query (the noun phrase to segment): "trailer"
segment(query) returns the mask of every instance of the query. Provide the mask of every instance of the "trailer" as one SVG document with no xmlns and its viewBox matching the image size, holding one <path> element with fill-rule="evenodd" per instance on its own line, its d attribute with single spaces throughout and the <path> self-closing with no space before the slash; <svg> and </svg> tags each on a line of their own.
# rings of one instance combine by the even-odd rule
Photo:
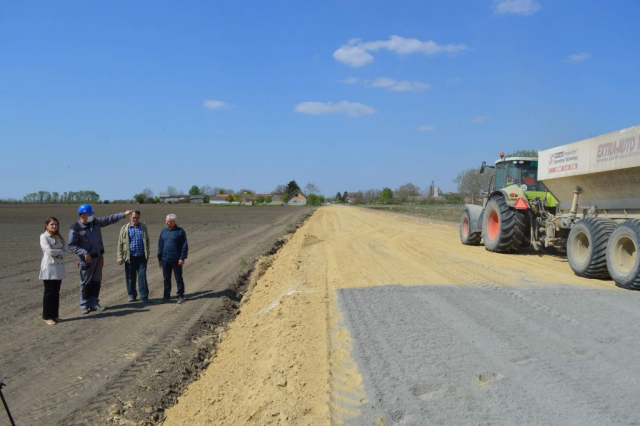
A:
<svg viewBox="0 0 640 426">
<path fill-rule="evenodd" d="M 558 201 L 554 217 L 548 217 L 545 222 L 546 237 L 551 245 L 555 244 L 554 235 L 568 233 L 566 247 L 569 264 L 577 275 L 596 278 L 606 278 L 610 276 L 620 287 L 640 290 L 640 257 L 637 252 L 640 245 L 640 125 L 624 129 L 539 152 L 538 178 Z"/>
<path fill-rule="evenodd" d="M 482 207 L 467 205 L 461 217 L 460 234 L 462 244 L 480 244 L 481 240 L 488 250 L 498 252 L 514 252 L 530 244 L 536 249 L 565 249 L 569 264 L 577 275 L 590 278 L 612 278 L 619 287 L 640 290 L 640 257 L 637 252 L 640 247 L 640 125 L 538 152 L 538 158 L 502 158 L 495 163 L 496 175 L 486 193 Z M 504 179 L 511 174 L 513 183 Z M 483 163 L 482 172 L 487 164 Z"/>
</svg>

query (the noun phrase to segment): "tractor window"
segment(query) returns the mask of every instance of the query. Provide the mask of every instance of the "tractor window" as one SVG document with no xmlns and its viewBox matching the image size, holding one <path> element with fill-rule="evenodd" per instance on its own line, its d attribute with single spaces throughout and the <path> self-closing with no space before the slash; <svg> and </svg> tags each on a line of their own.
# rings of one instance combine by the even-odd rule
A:
<svg viewBox="0 0 640 426">
<path fill-rule="evenodd" d="M 520 166 L 522 175 L 522 184 L 527 185 L 527 191 L 545 191 L 546 187 L 542 183 L 537 180 L 538 161 L 532 161 L 530 162 L 526 162 Z"/>
<path fill-rule="evenodd" d="M 505 187 L 506 175 L 506 167 L 504 162 L 502 162 L 495 165 L 495 181 L 494 188 L 500 189 Z"/>
<path fill-rule="evenodd" d="M 516 185 L 520 186 L 521 184 L 520 168 L 522 167 L 522 164 L 513 163 L 512 162 L 507 163 L 506 177 L 505 186 Z"/>
</svg>

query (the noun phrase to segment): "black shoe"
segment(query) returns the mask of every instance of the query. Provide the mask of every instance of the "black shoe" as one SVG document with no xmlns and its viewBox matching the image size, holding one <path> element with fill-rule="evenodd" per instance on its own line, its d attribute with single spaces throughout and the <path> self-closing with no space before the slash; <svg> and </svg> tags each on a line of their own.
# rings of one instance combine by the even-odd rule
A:
<svg viewBox="0 0 640 426">
<path fill-rule="evenodd" d="M 168 302 L 170 301 L 170 297 L 163 297 L 162 300 L 162 302 Z"/>
<path fill-rule="evenodd" d="M 147 303 L 154 303 L 154 300 L 148 299 L 141 299 L 141 302 L 146 304 Z"/>
<path fill-rule="evenodd" d="M 185 300 L 184 297 L 178 297 L 177 300 L 177 304 L 180 304 L 184 303 Z"/>
</svg>

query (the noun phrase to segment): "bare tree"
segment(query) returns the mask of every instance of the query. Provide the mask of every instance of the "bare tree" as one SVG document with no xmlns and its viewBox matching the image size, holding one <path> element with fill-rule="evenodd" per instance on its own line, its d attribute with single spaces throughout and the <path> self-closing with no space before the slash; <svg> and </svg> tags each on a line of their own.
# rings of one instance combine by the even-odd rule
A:
<svg viewBox="0 0 640 426">
<path fill-rule="evenodd" d="M 412 183 L 407 183 L 402 185 L 395 190 L 394 195 L 394 199 L 399 202 L 405 202 L 409 201 L 412 197 L 420 195 L 420 188 Z"/>
<path fill-rule="evenodd" d="M 363 192 L 363 202 L 369 204 L 374 203 L 379 201 L 380 197 L 380 192 L 382 192 L 378 189 L 369 189 Z"/>
<path fill-rule="evenodd" d="M 148 199 L 153 199 L 154 195 L 154 193 L 150 188 L 146 188 L 139 194 L 143 195 L 145 200 Z"/>
<path fill-rule="evenodd" d="M 364 196 L 362 191 L 355 191 L 357 192 L 353 192 L 349 193 L 349 202 L 353 204 L 360 204 L 364 203 Z"/>
<path fill-rule="evenodd" d="M 311 194 L 318 195 L 320 192 L 320 188 L 319 190 L 318 186 L 311 182 L 307 183 L 304 190 L 306 195 L 313 195 Z"/>
<path fill-rule="evenodd" d="M 490 180 L 493 175 L 493 169 L 486 169 L 482 175 L 477 168 L 472 168 L 459 172 L 456 178 L 453 182 L 457 184 L 458 192 L 465 197 L 469 198 L 472 203 L 480 196 L 480 191 L 488 189 Z"/>
<path fill-rule="evenodd" d="M 200 186 L 200 191 L 202 195 L 216 195 L 215 189 L 209 185 L 207 184 Z"/>
<path fill-rule="evenodd" d="M 167 195 L 172 195 L 170 196 L 176 195 L 180 195 L 181 193 L 175 186 L 169 185 L 167 188 Z"/>
<path fill-rule="evenodd" d="M 287 185 L 279 185 L 274 189 L 273 193 L 277 195 L 281 195 L 286 193 L 287 191 Z"/>
</svg>

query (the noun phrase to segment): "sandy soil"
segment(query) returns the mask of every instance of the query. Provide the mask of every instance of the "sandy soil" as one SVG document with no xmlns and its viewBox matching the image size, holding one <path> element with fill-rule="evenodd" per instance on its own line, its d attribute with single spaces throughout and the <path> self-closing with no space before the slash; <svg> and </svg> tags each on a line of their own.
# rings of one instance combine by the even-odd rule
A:
<svg viewBox="0 0 640 426">
<path fill-rule="evenodd" d="M 126 219 L 103 229 L 106 253 L 100 302 L 107 311 L 82 316 L 79 311 L 78 271 L 71 255 L 66 262 L 68 277 L 62 283 L 60 315 L 65 320 L 56 326 L 46 326 L 41 319 L 43 288 L 38 273 L 42 252 L 37 241 L 48 215 L 58 216 L 65 236 L 76 217 L 73 206 L 35 206 L 5 205 L 0 208 L 1 257 L 0 270 L 0 378 L 8 386 L 3 390 L 17 423 L 26 425 L 153 424 L 163 416 L 164 408 L 173 404 L 185 385 L 192 381 L 209 362 L 209 355 L 228 321 L 235 317 L 243 287 L 248 281 L 247 275 L 258 257 L 280 246 L 280 238 L 294 229 L 313 210 L 306 207 L 225 207 L 186 205 L 143 205 L 141 219 L 148 225 L 153 249 L 167 213 L 172 212 L 178 214 L 178 223 L 187 231 L 190 249 L 184 272 L 187 302 L 183 304 L 158 303 L 162 295 L 162 274 L 155 261 L 149 262 L 148 275 L 151 298 L 156 300 L 155 304 L 128 303 L 123 268 L 115 263 L 115 248 L 118 232 Z M 120 212 L 132 206 L 94 205 L 98 216 Z M 4 426 L 4 413 L 0 411 L 0 425 Z"/>
<path fill-rule="evenodd" d="M 338 301 L 341 291 L 393 285 L 406 286 L 427 286 L 456 289 L 455 295 L 483 293 L 483 312 L 491 313 L 492 293 L 501 295 L 506 305 L 515 303 L 555 320 L 554 327 L 581 321 L 565 315 L 561 306 L 553 307 L 536 299 L 535 291 L 529 296 L 517 289 L 549 289 L 557 286 L 619 294 L 622 300 L 636 294 L 616 289 L 611 281 L 588 280 L 574 276 L 564 257 L 537 254 L 530 252 L 513 255 L 500 255 L 488 252 L 482 247 L 460 245 L 457 227 L 406 216 L 347 207 L 332 206 L 319 209 L 277 254 L 261 261 L 257 269 L 262 275 L 242 302 L 240 313 L 223 336 L 211 363 L 200 379 L 189 386 L 176 405 L 167 411 L 165 425 L 221 424 L 228 425 L 255 424 L 307 425 L 330 424 L 404 424 L 383 412 L 380 417 L 362 417 L 382 400 L 374 401 L 362 375 L 362 350 L 353 350 L 356 345 L 348 326 L 354 324 L 354 318 L 346 319 L 343 313 L 346 305 Z M 498 377 L 492 372 L 479 372 L 481 385 Z M 615 315 L 621 304 L 611 303 L 607 315 Z M 575 315 L 589 322 L 589 311 L 584 309 Z M 460 416 L 459 421 L 474 424 L 473 418 Z M 428 392 L 415 388 L 415 396 L 422 396 Z M 451 336 L 440 332 L 440 339 L 446 342 Z M 455 313 L 450 313 L 451 321 L 455 323 Z M 474 302 L 471 298 L 468 302 L 473 311 Z M 394 379 L 392 368 L 387 379 Z M 586 334 L 594 330 L 583 326 Z M 466 288 L 474 291 L 457 291 Z"/>
</svg>

